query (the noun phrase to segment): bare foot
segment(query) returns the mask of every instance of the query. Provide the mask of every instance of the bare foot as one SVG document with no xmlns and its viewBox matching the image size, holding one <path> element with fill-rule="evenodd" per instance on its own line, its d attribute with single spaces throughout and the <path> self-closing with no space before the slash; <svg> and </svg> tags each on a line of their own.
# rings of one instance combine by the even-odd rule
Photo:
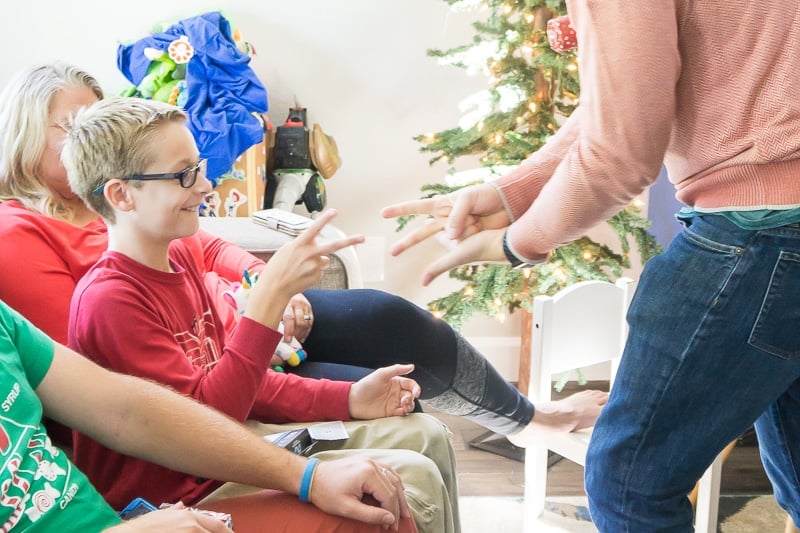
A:
<svg viewBox="0 0 800 533">
<path fill-rule="evenodd" d="M 596 390 L 585 390 L 574 394 L 561 400 L 536 404 L 534 417 L 530 424 L 520 432 L 506 436 L 516 446 L 524 447 L 535 442 L 536 438 L 544 432 L 569 432 L 593 426 L 608 398 L 608 393 Z"/>
</svg>

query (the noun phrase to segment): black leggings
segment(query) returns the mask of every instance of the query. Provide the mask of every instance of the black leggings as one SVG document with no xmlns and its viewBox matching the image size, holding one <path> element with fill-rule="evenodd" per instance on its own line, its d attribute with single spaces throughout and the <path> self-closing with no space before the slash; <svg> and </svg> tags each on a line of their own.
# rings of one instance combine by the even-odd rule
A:
<svg viewBox="0 0 800 533">
<path fill-rule="evenodd" d="M 499 433 L 509 434 L 517 431 L 529 423 L 533 416 L 533 407 L 525 396 L 500 376 L 482 356 L 445 322 L 407 300 L 385 292 L 368 289 L 310 290 L 304 293 L 313 308 L 314 323 L 309 336 L 303 344 L 309 359 L 292 371 L 300 375 L 350 381 L 356 381 L 376 368 L 398 363 L 412 363 L 416 368 L 410 376 L 418 382 L 422 389 L 421 399 L 429 400 L 433 407 L 452 414 L 463 415 Z"/>
</svg>

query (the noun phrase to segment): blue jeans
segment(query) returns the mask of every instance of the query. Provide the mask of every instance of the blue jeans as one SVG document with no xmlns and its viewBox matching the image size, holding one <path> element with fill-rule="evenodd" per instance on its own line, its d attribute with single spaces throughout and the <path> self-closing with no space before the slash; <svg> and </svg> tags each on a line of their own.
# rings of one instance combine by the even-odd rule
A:
<svg viewBox="0 0 800 533">
<path fill-rule="evenodd" d="M 779 504 L 800 524 L 800 273 L 800 227 L 796 225 L 761 231 L 742 230 L 722 217 L 711 215 L 686 220 L 684 231 L 673 240 L 666 252 L 650 260 L 645 267 L 628 315 L 629 335 L 615 386 L 595 428 L 587 457 L 586 484 L 592 517 L 600 532 L 692 531 L 692 508 L 686 496 L 721 449 L 755 423 L 761 452 Z"/>
</svg>

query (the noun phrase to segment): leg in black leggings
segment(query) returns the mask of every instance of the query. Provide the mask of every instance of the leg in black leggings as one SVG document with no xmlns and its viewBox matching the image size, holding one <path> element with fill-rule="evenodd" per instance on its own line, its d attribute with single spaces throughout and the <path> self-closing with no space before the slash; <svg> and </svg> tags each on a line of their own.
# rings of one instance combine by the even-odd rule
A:
<svg viewBox="0 0 800 533">
<path fill-rule="evenodd" d="M 314 325 L 303 345 L 309 355 L 308 362 L 331 363 L 364 369 L 373 369 L 397 363 L 413 363 L 416 369 L 411 375 L 422 387 L 422 398 L 435 408 L 451 414 L 462 415 L 498 433 L 511 434 L 527 426 L 533 416 L 533 406 L 518 390 L 500 376 L 481 354 L 446 323 L 405 299 L 380 291 L 365 289 L 344 290 L 309 290 L 304 293 L 310 302 L 314 313 Z M 331 367 L 329 371 L 342 372 Z"/>
</svg>

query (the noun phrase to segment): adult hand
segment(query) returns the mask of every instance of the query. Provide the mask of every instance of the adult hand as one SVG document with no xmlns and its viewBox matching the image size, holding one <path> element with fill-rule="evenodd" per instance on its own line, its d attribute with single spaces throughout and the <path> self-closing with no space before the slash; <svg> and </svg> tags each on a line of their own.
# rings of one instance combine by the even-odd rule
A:
<svg viewBox="0 0 800 533">
<path fill-rule="evenodd" d="M 395 256 L 400 254 L 411 247 L 442 231 L 447 239 L 459 241 L 485 230 L 504 228 L 510 224 L 510 219 L 505 211 L 498 191 L 490 184 L 481 184 L 464 188 L 445 195 L 436 196 L 432 198 L 405 202 L 385 207 L 382 211 L 383 218 L 391 218 L 407 215 L 429 215 L 430 217 L 424 225 L 396 243 L 390 249 L 390 253 Z"/>
<path fill-rule="evenodd" d="M 482 231 L 462 240 L 449 241 L 448 251 L 430 264 L 422 273 L 422 284 L 426 286 L 439 275 L 461 265 L 477 262 L 486 263 L 494 262 L 509 264 L 502 247 L 505 229 L 495 229 Z"/>
<path fill-rule="evenodd" d="M 203 514 L 187 508 L 180 503 L 171 507 L 150 512 L 111 528 L 105 529 L 104 533 L 168 532 L 215 533 L 232 533 L 231 529 L 226 526 L 218 519 Z"/>
<path fill-rule="evenodd" d="M 289 301 L 284 312 L 282 320 L 284 328 L 284 341 L 289 343 L 294 336 L 301 343 L 305 341 L 309 334 L 313 323 L 313 313 L 311 305 L 304 295 L 300 293 L 293 296 Z"/>
<path fill-rule="evenodd" d="M 404 365 L 396 364 L 391 366 L 380 368 L 376 370 L 352 385 L 349 396 L 349 411 L 352 418 L 357 419 L 372 419 L 393 416 L 401 416 L 413 412 L 415 399 L 419 397 L 421 390 L 420 386 L 412 379 L 401 377 L 413 371 L 414 365 L 408 364 Z"/>
<path fill-rule="evenodd" d="M 350 517 L 368 523 L 398 530 L 400 518 L 412 516 L 404 494 L 404 488 L 399 475 L 389 466 L 368 459 L 356 457 L 349 457 L 343 459 L 320 462 L 315 472 L 310 497 L 311 502 L 323 511 L 340 516 Z M 380 507 L 363 503 L 363 498 L 368 495 L 379 503 Z"/>
</svg>

